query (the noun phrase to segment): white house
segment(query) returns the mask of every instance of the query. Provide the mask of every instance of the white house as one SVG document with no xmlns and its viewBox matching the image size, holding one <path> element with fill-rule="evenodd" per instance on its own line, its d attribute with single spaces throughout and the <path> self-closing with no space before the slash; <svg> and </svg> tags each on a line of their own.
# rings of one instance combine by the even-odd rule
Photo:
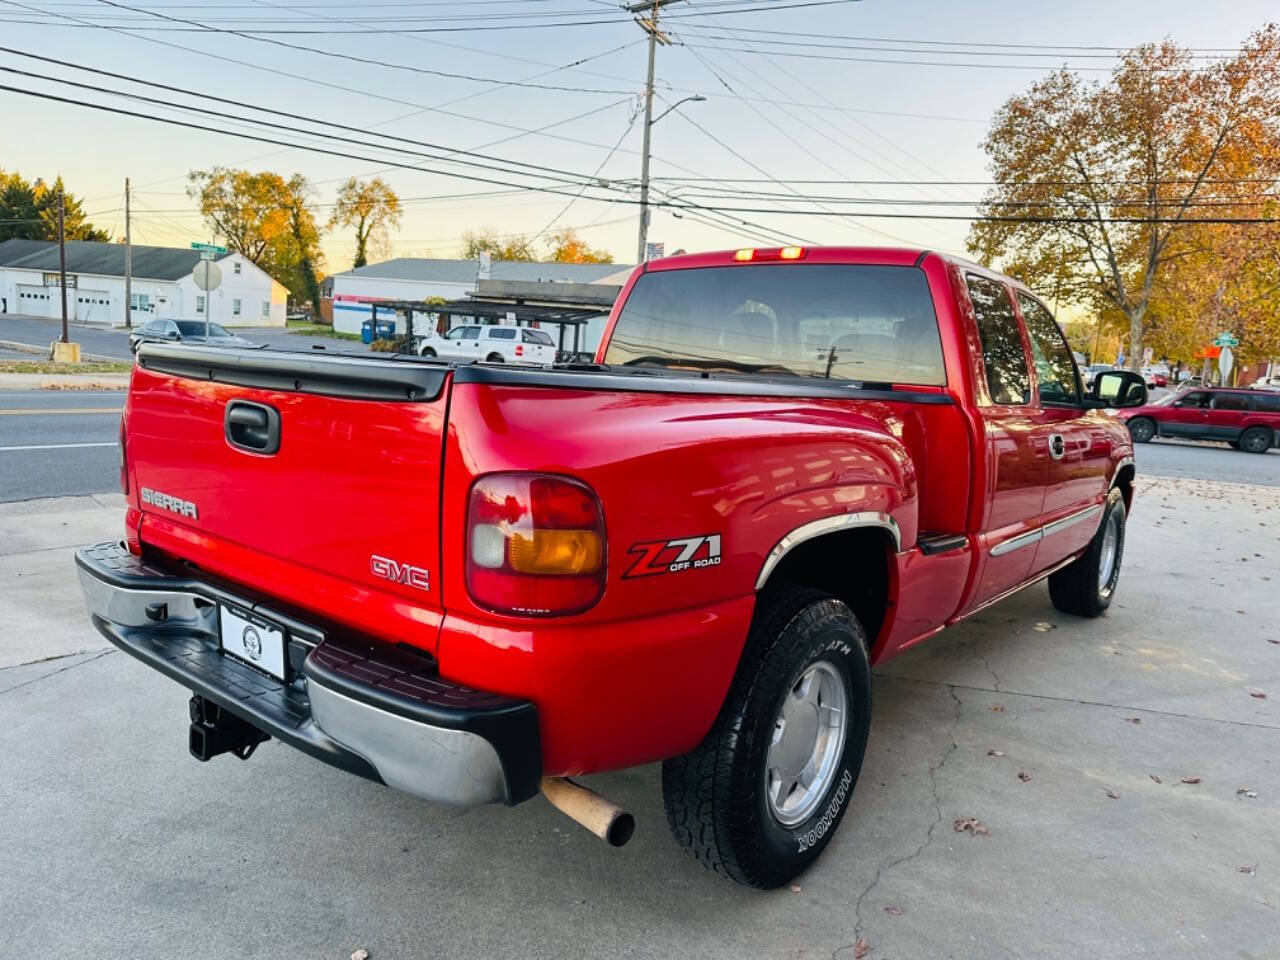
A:
<svg viewBox="0 0 1280 960">
<path fill-rule="evenodd" d="M 339 332 L 360 333 L 362 322 L 372 317 L 372 303 L 387 301 L 420 301 L 434 296 L 451 300 L 463 298 L 474 290 L 479 279 L 522 281 L 528 283 L 547 283 L 550 292 L 557 283 L 593 283 L 617 276 L 620 287 L 631 267 L 619 264 L 493 261 L 487 273 L 482 273 L 480 261 L 471 259 L 398 258 L 328 276 L 323 285 L 323 295 L 332 299 L 334 329 Z M 603 319 L 587 332 L 591 345 L 598 339 L 604 323 Z"/>
<path fill-rule="evenodd" d="M 156 318 L 205 319 L 227 326 L 284 326 L 288 290 L 240 254 L 228 254 L 215 261 L 222 281 L 210 295 L 197 287 L 192 273 L 201 261 L 196 250 L 132 245 L 132 324 L 138 325 Z M 119 327 L 125 325 L 124 245 L 84 241 L 66 242 L 67 312 L 70 319 Z M 0 244 L 0 312 L 50 318 L 61 318 L 61 298 L 58 243 L 10 238 Z"/>
</svg>

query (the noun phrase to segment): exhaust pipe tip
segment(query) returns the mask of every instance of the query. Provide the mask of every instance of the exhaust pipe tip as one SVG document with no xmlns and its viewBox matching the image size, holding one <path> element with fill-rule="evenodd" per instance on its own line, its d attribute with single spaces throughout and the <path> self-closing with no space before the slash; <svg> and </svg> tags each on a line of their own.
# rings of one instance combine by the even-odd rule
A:
<svg viewBox="0 0 1280 960">
<path fill-rule="evenodd" d="M 609 845 L 616 848 L 624 846 L 632 837 L 635 827 L 634 817 L 628 812 L 620 810 L 609 825 L 604 838 Z"/>
<path fill-rule="evenodd" d="M 557 777 L 545 777 L 541 779 L 540 789 L 549 802 L 562 812 L 613 847 L 621 847 L 629 841 L 634 833 L 635 821 L 631 814 L 587 788 L 565 778 Z"/>
</svg>

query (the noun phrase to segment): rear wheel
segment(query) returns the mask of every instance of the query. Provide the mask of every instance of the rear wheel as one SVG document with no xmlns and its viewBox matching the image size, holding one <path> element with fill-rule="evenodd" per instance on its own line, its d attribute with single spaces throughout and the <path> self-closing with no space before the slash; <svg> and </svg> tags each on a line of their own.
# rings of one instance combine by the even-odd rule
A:
<svg viewBox="0 0 1280 960">
<path fill-rule="evenodd" d="M 1156 426 L 1154 421 L 1145 417 L 1137 417 L 1130 420 L 1127 425 L 1132 441 L 1146 443 L 1153 439 L 1156 434 Z"/>
<path fill-rule="evenodd" d="M 422 349 L 422 350 L 420 355 L 424 357 L 433 358 L 437 356 L 436 350 L 430 347 L 426 347 Z"/>
<path fill-rule="evenodd" d="M 1265 453 L 1272 445 L 1272 434 L 1268 428 L 1254 427 L 1244 431 L 1239 439 L 1240 449 L 1252 453 Z"/>
<path fill-rule="evenodd" d="M 1119 577 L 1124 546 L 1126 510 L 1121 490 L 1113 489 L 1108 496 L 1102 520 L 1096 533 L 1085 553 L 1065 568 L 1051 575 L 1048 581 L 1051 600 L 1054 606 L 1062 612 L 1084 617 L 1098 617 L 1110 606 Z"/>
<path fill-rule="evenodd" d="M 493 363 L 504 363 L 504 357 L 500 354 L 496 353 L 492 353 L 486 357 L 486 362 Z"/>
<path fill-rule="evenodd" d="M 746 885 L 769 889 L 787 883 L 817 859 L 842 819 L 861 766 L 870 722 L 871 693 L 869 661 L 863 629 L 845 604 L 814 589 L 787 586 L 761 595 L 739 667 L 716 722 L 701 744 L 688 754 L 663 762 L 663 793 L 668 823 L 678 842 L 705 867 Z"/>
</svg>

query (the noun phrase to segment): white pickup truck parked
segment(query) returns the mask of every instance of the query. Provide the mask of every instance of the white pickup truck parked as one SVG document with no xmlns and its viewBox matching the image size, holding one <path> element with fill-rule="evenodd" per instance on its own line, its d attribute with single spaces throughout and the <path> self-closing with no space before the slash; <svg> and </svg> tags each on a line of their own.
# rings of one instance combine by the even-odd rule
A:
<svg viewBox="0 0 1280 960">
<path fill-rule="evenodd" d="M 417 347 L 419 355 L 450 360 L 477 360 L 532 365 L 548 364 L 555 362 L 556 346 L 550 335 L 541 330 L 510 325 L 491 325 L 470 324 L 455 326 L 443 335 L 435 333 L 421 340 Z"/>
</svg>

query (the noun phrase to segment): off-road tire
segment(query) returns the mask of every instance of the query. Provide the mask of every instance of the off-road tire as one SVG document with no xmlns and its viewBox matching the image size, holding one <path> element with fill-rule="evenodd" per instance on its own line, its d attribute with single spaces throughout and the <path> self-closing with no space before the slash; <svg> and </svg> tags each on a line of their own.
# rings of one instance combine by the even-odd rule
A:
<svg viewBox="0 0 1280 960">
<path fill-rule="evenodd" d="M 1154 421 L 1146 417 L 1135 417 L 1128 421 L 1128 430 L 1133 441 L 1141 443 L 1149 442 L 1157 436 L 1158 430 Z"/>
<path fill-rule="evenodd" d="M 1085 552 L 1069 565 L 1048 578 L 1050 597 L 1055 608 L 1065 613 L 1083 617 L 1097 617 L 1107 610 L 1113 598 L 1121 569 L 1125 536 L 1126 509 L 1122 493 L 1118 488 L 1113 488 L 1109 495 L 1096 533 Z M 1101 568 L 1106 530 L 1113 514 L 1116 516 L 1117 534 L 1114 563 L 1109 577 L 1105 583 L 1100 583 Z"/>
<path fill-rule="evenodd" d="M 1252 453 L 1266 453 L 1273 443 L 1272 430 L 1261 427 L 1253 427 L 1244 431 L 1241 435 L 1239 442 L 1240 449 Z"/>
<path fill-rule="evenodd" d="M 862 763 L 871 716 L 871 688 L 868 646 L 862 626 L 844 603 L 818 590 L 787 585 L 761 594 L 737 671 L 715 723 L 700 745 L 688 754 L 664 761 L 662 774 L 664 803 L 669 825 L 677 841 L 702 865 L 739 883 L 765 889 L 784 885 L 817 860 L 846 812 Z M 834 667 L 845 687 L 847 725 L 841 753 L 823 794 L 809 817 L 790 828 L 772 815 L 766 793 L 766 761 L 779 706 L 809 667 L 820 661 Z"/>
</svg>

